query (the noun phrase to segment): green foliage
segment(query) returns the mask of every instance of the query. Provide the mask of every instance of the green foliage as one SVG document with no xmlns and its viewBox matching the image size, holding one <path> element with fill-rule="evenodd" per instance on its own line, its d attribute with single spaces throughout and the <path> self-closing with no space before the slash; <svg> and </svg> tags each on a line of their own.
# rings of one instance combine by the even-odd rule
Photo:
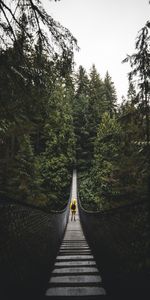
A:
<svg viewBox="0 0 150 300">
<path fill-rule="evenodd" d="M 129 79 L 132 84 L 133 78 L 136 83 L 138 91 L 137 103 L 143 116 L 143 121 L 145 124 L 145 133 L 144 131 L 145 139 L 148 145 L 150 139 L 149 134 L 150 136 L 149 119 L 150 112 L 149 101 L 150 95 L 149 80 L 150 58 L 150 43 L 149 45 L 150 37 L 149 30 L 150 26 L 148 22 L 140 31 L 137 37 L 136 44 L 135 49 L 136 47 L 136 53 L 127 56 L 125 60 L 122 62 L 130 62 L 131 67 L 132 69 L 130 73 L 129 74 Z"/>
<path fill-rule="evenodd" d="M 143 198 L 148 197 L 148 188 L 149 166 L 148 168 L 149 162 L 149 147 L 147 147 L 147 144 L 144 139 L 144 132 L 145 130 L 143 122 L 143 117 L 141 112 L 139 106 L 136 106 L 136 96 L 131 99 L 123 104 L 122 103 L 122 108 L 120 112 L 119 120 L 122 128 L 123 140 L 122 163 L 122 170 L 120 174 L 120 179 L 123 183 L 124 187 L 133 198 L 137 198 L 139 199 Z"/>
<path fill-rule="evenodd" d="M 116 99 L 115 88 L 107 71 L 107 73 L 104 82 L 101 78 L 94 65 L 93 65 L 88 76 L 82 66 L 80 66 L 76 78 L 75 86 L 76 86 L 74 102 L 73 111 L 74 109 L 74 124 L 75 128 L 76 140 L 77 164 L 80 169 L 84 171 L 91 167 L 91 165 L 94 153 L 94 143 L 96 136 L 97 132 L 97 128 L 102 118 L 104 112 L 111 112 L 112 116 L 115 112 L 115 103 Z"/>
<path fill-rule="evenodd" d="M 106 195 L 115 192 L 118 186 L 118 164 L 120 159 L 121 149 L 121 130 L 120 126 L 114 116 L 112 119 L 109 114 L 105 113 L 102 118 L 97 134 L 97 138 L 95 142 L 94 159 L 93 164 L 93 168 L 92 172 L 94 176 L 94 184 L 96 193 L 103 195 Z"/>
<path fill-rule="evenodd" d="M 66 89 L 64 84 L 59 82 L 53 91 L 52 96 L 49 100 L 49 114 L 46 121 L 44 131 L 44 135 L 46 142 L 45 151 L 41 155 L 41 170 L 43 181 L 43 187 L 53 202 L 50 204 L 54 207 L 63 202 L 65 193 L 69 197 L 68 185 L 70 184 L 70 171 L 75 158 L 74 145 L 74 140 L 73 121 L 71 111 L 71 106 L 69 105 L 68 92 Z"/>
<path fill-rule="evenodd" d="M 108 111 L 111 116 L 113 116 L 116 111 L 117 105 L 117 97 L 115 88 L 111 78 L 107 70 L 106 75 L 104 81 L 104 86 L 105 96 L 106 100 L 105 101 L 107 106 L 105 110 Z"/>
<path fill-rule="evenodd" d="M 69 47 L 68 33 L 72 39 L 70 32 L 64 29 L 65 35 L 60 40 L 61 33 L 58 35 L 57 44 L 61 43 L 62 51 L 60 56 L 49 57 L 46 53 L 43 44 L 44 40 L 41 41 L 40 36 L 31 46 L 31 41 L 28 35 L 28 30 L 33 30 L 30 26 L 28 11 L 29 7 L 22 7 L 24 12 L 19 19 L 22 25 L 18 29 L 17 35 L 12 47 L 1 50 L 0 57 L 1 64 L 0 73 L 1 86 L 0 87 L 0 99 L 1 103 L 0 120 L 0 143 L 2 146 L 0 152 L 0 191 L 1 195 L 20 201 L 28 202 L 38 206 L 46 206 L 50 209 L 61 209 L 69 198 L 70 178 L 72 170 L 72 165 L 75 159 L 75 141 L 73 123 L 71 98 L 73 94 L 73 86 L 71 77 L 73 57 L 71 43 Z M 32 7 L 33 14 L 37 8 Z M 58 31 L 64 28 L 57 26 Z M 51 29 L 55 30 L 55 26 L 51 25 Z M 37 1 L 37 7 L 41 1 Z M 53 33 L 55 36 L 58 32 Z M 22 5 L 23 1 L 19 3 Z"/>
<path fill-rule="evenodd" d="M 84 207 L 90 210 L 106 209 L 116 207 L 126 203 L 148 198 L 149 193 L 148 188 L 149 175 L 148 160 L 148 150 L 145 143 L 140 143 L 136 137 L 138 138 L 138 123 L 134 124 L 134 118 L 137 119 L 137 109 L 127 103 L 123 109 L 123 113 L 120 112 L 120 118 L 113 117 L 112 119 L 108 113 L 104 113 L 102 120 L 99 126 L 95 143 L 93 164 L 86 177 L 81 179 L 80 187 L 81 191 L 81 199 Z"/>
<path fill-rule="evenodd" d="M 87 166 L 89 163 L 89 125 L 88 121 L 89 107 L 89 80 L 85 70 L 80 65 L 78 73 L 76 75 L 76 88 L 75 95 L 73 103 L 73 116 L 75 132 L 76 142 L 76 154 L 77 166 L 81 169 L 85 170 L 85 165 Z"/>
<path fill-rule="evenodd" d="M 17 143 L 18 141 L 18 149 L 17 153 L 13 159 L 9 160 L 9 163 L 6 169 L 6 175 L 5 187 L 3 187 L 3 190 L 7 196 L 16 200 L 24 201 L 26 202 L 33 200 L 36 194 L 40 192 L 40 188 L 42 183 L 42 179 L 40 175 L 39 168 L 39 163 L 35 157 L 34 156 L 33 149 L 31 143 L 31 141 L 29 135 L 24 135 L 19 137 Z"/>
<path fill-rule="evenodd" d="M 94 191 L 93 187 L 93 183 L 92 179 L 88 174 L 84 172 L 81 177 L 79 181 L 80 183 L 79 194 L 80 200 L 82 204 L 83 207 L 88 210 L 99 210 L 101 208 L 100 205 L 99 197 L 97 198 Z M 84 177 L 82 177 L 83 175 L 84 173 Z"/>
<path fill-rule="evenodd" d="M 73 51 L 76 41 L 69 31 L 56 22 L 46 13 L 41 5 L 42 1 L 34 0 L 13 1 L 16 5 L 16 15 L 8 6 L 6 1 L 0 1 L 0 9 L 2 13 L 2 18 L 0 22 L 2 34 L 1 39 L 3 43 L 0 52 L 0 100 L 1 106 L 0 119 L 0 195 L 51 209 L 62 209 L 66 204 L 69 194 L 72 170 L 75 164 L 84 176 L 80 178 L 80 194 L 81 200 L 85 207 L 94 210 L 118 206 L 122 203 L 142 197 L 146 198 L 148 194 L 149 166 L 149 23 L 144 27 L 139 34 L 136 45 L 137 53 L 127 57 L 133 69 L 130 73 L 130 79 L 128 97 L 117 109 L 117 99 L 114 84 L 108 72 L 103 81 L 93 64 L 88 75 L 81 65 L 77 73 L 73 73 Z M 42 22 L 48 27 L 53 40 L 48 41 L 42 27 Z M 133 83 L 132 78 L 138 79 L 138 90 Z M 6 18 L 5 11 L 12 17 L 12 23 Z M 7 35 L 7 44 L 4 46 L 4 39 Z M 11 42 L 8 47 L 9 38 Z"/>
<path fill-rule="evenodd" d="M 95 209 L 101 208 L 105 209 L 122 205 L 123 204 L 142 199 L 148 199 L 149 195 L 150 164 L 149 153 L 149 97 L 150 93 L 149 84 L 149 66 L 150 62 L 149 43 L 149 30 L 150 26 L 148 22 L 141 30 L 138 35 L 136 43 L 136 53 L 126 58 L 124 62 L 129 61 L 132 69 L 129 75 L 129 82 L 128 99 L 123 101 L 120 106 L 116 107 L 116 95 L 114 85 L 107 71 L 104 82 L 100 82 L 100 78 L 96 71 L 95 67 L 93 67 L 90 76 L 90 84 L 91 94 L 89 98 L 90 116 L 89 141 L 91 141 L 89 149 L 92 154 L 91 145 L 94 145 L 94 155 L 92 155 L 92 164 L 85 179 L 82 178 L 80 185 L 81 185 L 82 202 L 86 208 L 91 209 L 95 205 Z"/>
<path fill-rule="evenodd" d="M 97 128 L 98 125 L 101 119 L 102 115 L 105 111 L 106 107 L 105 108 L 106 103 L 105 102 L 104 85 L 102 80 L 94 65 L 93 65 L 91 69 L 90 75 L 89 92 L 89 114 L 88 118 L 89 124 L 90 138 L 92 143 L 93 143 L 96 136 Z"/>
</svg>

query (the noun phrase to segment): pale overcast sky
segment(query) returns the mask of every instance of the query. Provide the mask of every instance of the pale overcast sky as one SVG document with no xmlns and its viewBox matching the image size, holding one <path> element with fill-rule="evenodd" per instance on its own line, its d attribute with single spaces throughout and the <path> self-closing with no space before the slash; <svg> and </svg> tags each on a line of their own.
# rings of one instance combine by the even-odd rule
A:
<svg viewBox="0 0 150 300">
<path fill-rule="evenodd" d="M 64 26 L 68 28 L 78 41 L 80 51 L 75 53 L 76 68 L 81 64 L 88 72 L 94 63 L 103 80 L 107 69 L 116 87 L 119 103 L 122 95 L 126 96 L 128 87 L 127 72 L 130 70 L 128 65 L 120 63 L 126 56 L 126 54 L 133 54 L 135 47 L 135 40 L 138 32 L 145 24 L 149 19 L 150 9 L 150 5 L 148 4 L 148 0 L 62 0 L 57 2 L 46 0 L 44 0 L 45 7 L 47 11 L 54 19 L 58 21 Z"/>
</svg>

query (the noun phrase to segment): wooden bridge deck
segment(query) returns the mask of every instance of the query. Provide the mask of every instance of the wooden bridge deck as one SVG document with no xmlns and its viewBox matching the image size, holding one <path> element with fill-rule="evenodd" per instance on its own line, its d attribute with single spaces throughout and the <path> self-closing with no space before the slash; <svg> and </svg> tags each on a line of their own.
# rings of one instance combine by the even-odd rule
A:
<svg viewBox="0 0 150 300">
<path fill-rule="evenodd" d="M 53 269 L 52 275 L 49 281 L 49 285 L 45 295 L 51 297 L 55 298 L 70 297 L 81 297 L 86 298 L 93 297 L 98 300 L 99 296 L 103 296 L 106 294 L 105 290 L 102 285 L 102 280 L 96 265 L 96 263 L 83 233 L 81 225 L 77 206 L 76 221 L 71 221 L 71 215 L 69 215 L 69 219 L 64 237 Z M 77 199 L 77 182 L 76 173 L 75 170 L 73 174 L 72 185 L 72 199 Z"/>
</svg>

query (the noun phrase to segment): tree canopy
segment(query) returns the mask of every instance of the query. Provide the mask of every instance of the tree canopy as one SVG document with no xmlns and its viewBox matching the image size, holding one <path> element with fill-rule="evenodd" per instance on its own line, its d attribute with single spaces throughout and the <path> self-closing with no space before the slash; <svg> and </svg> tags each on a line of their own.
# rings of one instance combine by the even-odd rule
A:
<svg viewBox="0 0 150 300">
<path fill-rule="evenodd" d="M 115 87 L 109 72 L 102 78 L 94 64 L 88 74 L 82 65 L 76 72 L 74 68 L 73 54 L 77 46 L 77 42 L 70 31 L 54 20 L 44 9 L 43 2 L 39 0 L 13 0 L 12 2 L 0 0 L 0 37 L 1 41 L 0 56 L 0 106 L 0 196 L 2 197 L 30 203 L 50 209 L 60 209 L 64 207 L 68 200 L 72 168 L 76 165 L 80 174 L 80 192 L 81 200 L 86 208 L 95 210 L 119 206 L 123 203 L 131 202 L 138 198 L 143 199 L 148 198 L 149 174 L 149 98 L 150 94 L 149 83 L 149 62 L 150 58 L 149 47 L 149 22 L 144 26 L 138 35 L 136 43 L 136 52 L 128 57 L 123 61 L 129 61 L 132 68 L 129 74 L 129 88 L 127 98 L 119 106 L 117 99 Z"/>
<path fill-rule="evenodd" d="M 63 52 L 73 51 L 74 46 L 77 45 L 77 41 L 70 32 L 69 30 L 64 27 L 58 22 L 53 19 L 46 11 L 43 5 L 43 1 L 39 0 L 16 0 L 10 1 L 0 0 L 0 12 L 1 16 L 0 27 L 0 35 L 1 45 L 5 50 L 8 45 L 12 45 L 17 39 L 18 32 L 23 31 L 24 38 L 28 39 L 28 40 L 32 49 L 39 40 L 44 49 L 50 53 L 54 54 L 58 54 L 60 50 Z"/>
</svg>

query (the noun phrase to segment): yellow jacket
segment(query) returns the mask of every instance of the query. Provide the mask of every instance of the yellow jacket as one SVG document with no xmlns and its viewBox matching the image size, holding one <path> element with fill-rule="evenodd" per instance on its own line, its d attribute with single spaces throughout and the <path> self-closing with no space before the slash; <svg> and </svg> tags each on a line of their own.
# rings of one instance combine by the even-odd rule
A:
<svg viewBox="0 0 150 300">
<path fill-rule="evenodd" d="M 76 200 L 72 200 L 74 201 L 71 201 L 70 208 L 72 211 L 76 211 L 77 207 L 77 205 Z M 75 205 L 74 209 L 73 207 L 72 209 L 72 205 Z"/>
</svg>

